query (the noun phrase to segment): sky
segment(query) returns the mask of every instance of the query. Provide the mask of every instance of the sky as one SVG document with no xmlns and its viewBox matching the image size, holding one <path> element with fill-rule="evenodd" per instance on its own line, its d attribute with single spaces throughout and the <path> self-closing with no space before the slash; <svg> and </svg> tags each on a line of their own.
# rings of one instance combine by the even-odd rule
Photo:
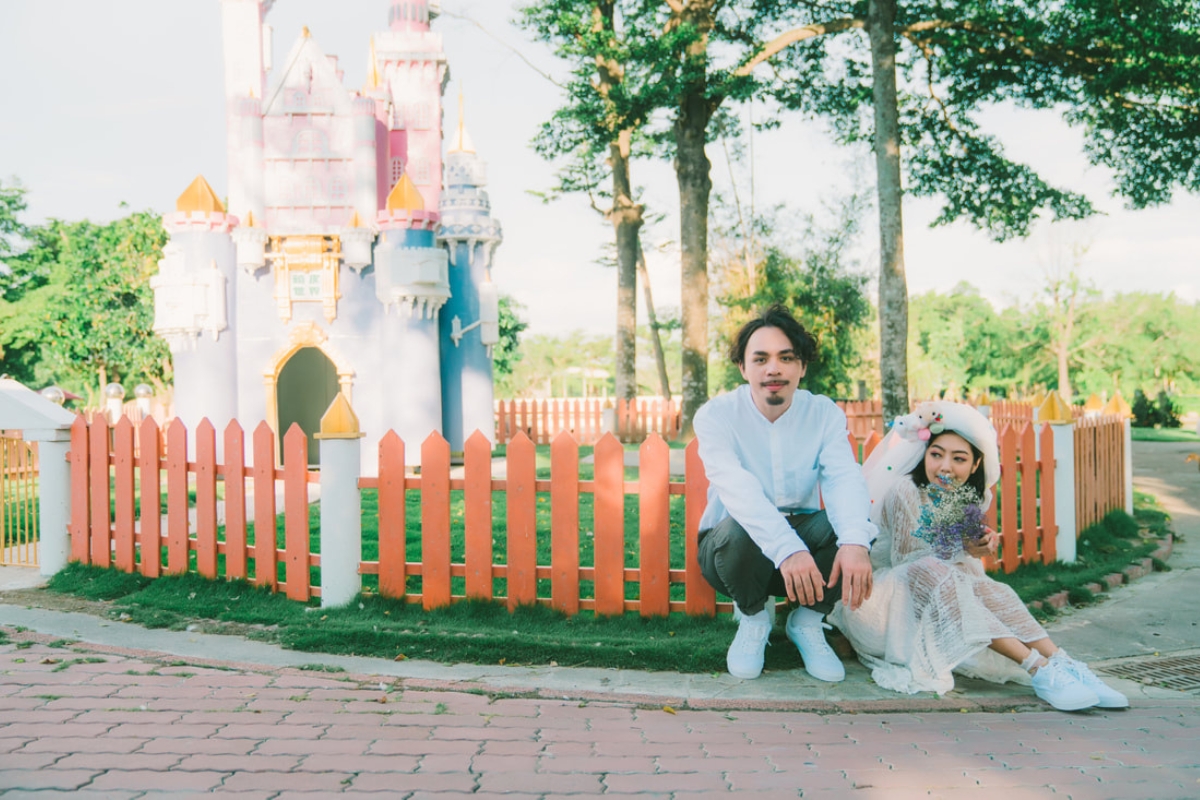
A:
<svg viewBox="0 0 1200 800">
<path fill-rule="evenodd" d="M 219 0 L 2 0 L 0 15 L 0 181 L 19 180 L 28 190 L 28 223 L 53 218 L 105 221 L 136 210 L 173 211 L 176 197 L 201 173 L 222 197 L 227 189 Z M 487 161 L 493 213 L 505 229 L 492 276 L 502 290 L 522 303 L 531 334 L 561 335 L 576 329 L 610 336 L 616 321 L 616 271 L 600 263 L 613 231 L 581 196 L 546 202 L 536 195 L 554 185 L 554 168 L 533 151 L 529 143 L 560 102 L 560 89 L 544 75 L 564 76 L 566 67 L 512 23 L 518 3 L 507 0 L 442 0 L 443 14 L 433 25 L 443 37 L 452 76 L 445 103 L 445 131 L 455 130 L 459 88 L 465 97 L 465 121 L 478 153 Z M 905 200 L 905 254 L 910 294 L 948 290 L 965 279 L 997 306 L 1035 299 L 1048 272 L 1067 262 L 1080 244 L 1087 250 L 1077 264 L 1082 277 L 1106 293 L 1135 291 L 1172 292 L 1191 303 L 1200 299 L 1200 198 L 1181 194 L 1169 206 L 1133 212 L 1112 196 L 1110 175 L 1083 159 L 1081 136 L 1053 113 L 997 108 L 983 114 L 984 127 L 1000 136 L 1012 158 L 1032 164 L 1049 182 L 1087 193 L 1105 214 L 1086 222 L 1040 226 L 1028 240 L 997 244 L 964 223 L 930 229 L 938 205 L 932 200 Z M 721 142 L 709 146 L 715 191 L 761 209 L 784 203 L 791 212 L 816 214 L 853 190 L 873 192 L 872 158 L 865 149 L 836 146 L 821 124 L 786 116 L 777 130 L 753 135 L 754 158 L 728 162 Z M 370 34 L 386 28 L 388 0 L 277 0 L 266 21 L 274 29 L 274 61 L 278 66 L 306 24 L 325 53 L 339 56 L 348 89 L 363 86 Z M 679 305 L 677 186 L 669 162 L 635 162 L 634 175 L 649 211 L 666 216 L 645 233 L 654 304 L 667 312 Z M 871 210 L 852 254 L 864 275 L 877 270 L 877 228 Z"/>
</svg>

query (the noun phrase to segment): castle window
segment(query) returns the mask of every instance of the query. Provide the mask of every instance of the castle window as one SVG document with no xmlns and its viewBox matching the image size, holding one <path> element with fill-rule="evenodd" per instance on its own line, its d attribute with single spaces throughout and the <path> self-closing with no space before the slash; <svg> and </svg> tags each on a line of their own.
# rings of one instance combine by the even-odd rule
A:
<svg viewBox="0 0 1200 800">
<path fill-rule="evenodd" d="M 348 190 L 347 180 L 343 177 L 338 176 L 331 179 L 329 192 L 331 204 L 338 205 L 342 204 L 347 200 Z"/>
<path fill-rule="evenodd" d="M 405 163 L 403 159 L 397 158 L 391 158 L 390 185 L 393 186 L 399 181 L 403 174 Z"/>
<path fill-rule="evenodd" d="M 318 272 L 290 272 L 290 295 L 292 300 L 315 300 L 322 298 L 322 274 Z"/>
</svg>

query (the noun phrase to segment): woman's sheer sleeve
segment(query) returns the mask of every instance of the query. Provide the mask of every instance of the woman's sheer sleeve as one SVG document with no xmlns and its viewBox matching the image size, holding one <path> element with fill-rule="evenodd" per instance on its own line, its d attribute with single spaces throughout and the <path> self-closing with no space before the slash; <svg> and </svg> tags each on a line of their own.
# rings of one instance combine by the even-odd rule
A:
<svg viewBox="0 0 1200 800">
<path fill-rule="evenodd" d="M 924 556 L 931 549 L 928 543 L 914 536 L 919 521 L 921 498 L 920 490 L 909 480 L 898 480 L 885 498 L 880 514 L 880 527 L 891 533 L 891 561 L 894 566 L 911 559 L 916 555 Z"/>
</svg>

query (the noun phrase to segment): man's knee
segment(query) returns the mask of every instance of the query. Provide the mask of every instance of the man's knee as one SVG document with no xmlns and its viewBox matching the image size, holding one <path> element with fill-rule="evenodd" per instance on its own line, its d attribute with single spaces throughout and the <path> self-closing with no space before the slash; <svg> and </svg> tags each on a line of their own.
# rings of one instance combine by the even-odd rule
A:
<svg viewBox="0 0 1200 800">
<path fill-rule="evenodd" d="M 712 528 L 700 532 L 697 555 L 702 574 L 715 589 L 736 599 L 742 604 L 749 594 L 757 595 L 766 585 L 774 571 L 774 566 L 742 526 L 730 517 Z"/>
</svg>

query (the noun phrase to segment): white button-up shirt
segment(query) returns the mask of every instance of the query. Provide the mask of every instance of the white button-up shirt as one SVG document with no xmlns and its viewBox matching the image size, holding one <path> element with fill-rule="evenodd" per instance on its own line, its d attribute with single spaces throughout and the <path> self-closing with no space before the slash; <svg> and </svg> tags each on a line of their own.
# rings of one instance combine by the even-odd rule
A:
<svg viewBox="0 0 1200 800">
<path fill-rule="evenodd" d="M 849 444 L 845 415 L 831 399 L 802 390 L 796 392 L 788 409 L 773 424 L 755 407 L 749 386 L 744 384 L 732 392 L 711 399 L 695 414 L 694 427 L 709 484 L 706 509 L 699 524 L 700 531 L 711 528 L 731 516 L 741 525 L 777 568 L 791 554 L 808 549 L 784 517 L 790 513 L 811 513 L 820 509 L 822 499 L 839 545 L 853 544 L 869 547 L 879 531 L 868 519 L 869 497 L 866 484 Z"/>
</svg>

